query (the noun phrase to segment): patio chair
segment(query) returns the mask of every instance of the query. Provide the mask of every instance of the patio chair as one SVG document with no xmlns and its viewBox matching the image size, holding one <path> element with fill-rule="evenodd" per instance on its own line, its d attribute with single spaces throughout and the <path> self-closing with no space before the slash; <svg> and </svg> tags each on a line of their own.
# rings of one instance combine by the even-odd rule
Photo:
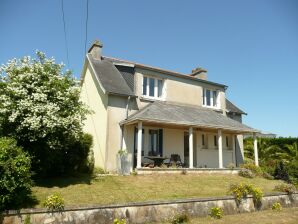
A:
<svg viewBox="0 0 298 224">
<path fill-rule="evenodd" d="M 169 165 L 169 166 L 173 166 L 171 165 L 176 164 L 177 167 L 183 167 L 184 165 L 182 162 L 181 158 L 179 154 L 171 154 Z"/>
</svg>

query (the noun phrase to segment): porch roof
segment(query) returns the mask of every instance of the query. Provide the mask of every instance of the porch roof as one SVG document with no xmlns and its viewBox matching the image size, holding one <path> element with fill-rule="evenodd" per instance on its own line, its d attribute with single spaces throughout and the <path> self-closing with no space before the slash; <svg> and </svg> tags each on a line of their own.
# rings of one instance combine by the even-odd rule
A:
<svg viewBox="0 0 298 224">
<path fill-rule="evenodd" d="M 219 129 L 227 130 L 232 131 L 243 133 L 247 133 L 260 132 L 260 131 L 252 128 L 230 118 L 222 114 L 211 109 L 206 108 L 199 106 L 190 105 L 171 102 L 160 101 L 156 101 L 149 104 L 137 112 L 131 115 L 126 119 L 120 122 L 120 125 L 127 124 L 132 124 L 138 121 L 143 121 L 153 123 L 166 124 L 170 125 L 191 126 L 200 128 Z"/>
</svg>

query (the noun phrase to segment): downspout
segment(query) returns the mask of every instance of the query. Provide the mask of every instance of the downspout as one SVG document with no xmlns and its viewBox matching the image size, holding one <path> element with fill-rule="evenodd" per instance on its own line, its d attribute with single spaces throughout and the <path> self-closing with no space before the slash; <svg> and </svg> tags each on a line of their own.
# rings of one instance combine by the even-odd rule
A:
<svg viewBox="0 0 298 224">
<path fill-rule="evenodd" d="M 120 149 L 123 150 L 124 133 L 124 125 L 122 125 L 121 128 L 121 135 L 120 139 L 121 137 L 120 144 Z M 129 104 L 131 96 L 128 96 L 126 107 L 126 116 L 125 120 L 126 119 L 128 118 L 128 114 Z"/>
<path fill-rule="evenodd" d="M 126 120 L 128 118 L 128 114 L 129 104 L 131 97 L 132 96 L 128 96 L 126 107 Z"/>
</svg>

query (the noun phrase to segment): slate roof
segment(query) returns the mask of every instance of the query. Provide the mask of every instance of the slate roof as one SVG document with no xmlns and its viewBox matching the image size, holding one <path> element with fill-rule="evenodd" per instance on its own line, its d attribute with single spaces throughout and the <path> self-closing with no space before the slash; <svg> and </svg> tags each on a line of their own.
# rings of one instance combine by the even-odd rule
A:
<svg viewBox="0 0 298 224">
<path fill-rule="evenodd" d="M 225 130 L 235 131 L 243 133 L 250 132 L 259 132 L 258 130 L 251 128 L 224 115 L 218 112 L 200 106 L 196 106 L 177 103 L 161 101 L 156 101 L 149 104 L 134 114 L 128 117 L 127 119 L 120 122 L 120 125 L 128 123 L 139 120 L 143 121 L 160 123 L 167 124 L 173 124 L 185 126 L 190 126 L 219 129 L 218 128 Z"/>
<path fill-rule="evenodd" d="M 227 112 L 231 112 L 241 114 L 246 114 L 244 115 L 248 114 L 246 113 L 233 104 L 232 102 L 227 99 L 226 100 L 226 108 Z"/>
<path fill-rule="evenodd" d="M 109 93 L 110 93 L 129 96 L 134 96 L 133 87 L 131 84 L 131 77 L 126 73 L 129 73 L 129 71 L 121 71 L 121 72 L 117 69 L 113 63 L 107 60 L 101 60 L 94 58 L 89 54 L 88 53 L 87 57 L 90 63 L 94 70 L 95 74 L 99 80 L 104 89 Z"/>
</svg>

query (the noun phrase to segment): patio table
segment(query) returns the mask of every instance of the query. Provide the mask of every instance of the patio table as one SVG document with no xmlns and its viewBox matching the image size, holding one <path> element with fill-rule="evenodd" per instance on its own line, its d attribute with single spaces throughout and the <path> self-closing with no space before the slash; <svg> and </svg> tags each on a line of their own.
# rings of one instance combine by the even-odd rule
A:
<svg viewBox="0 0 298 224">
<path fill-rule="evenodd" d="M 162 165 L 164 160 L 168 159 L 167 157 L 155 156 L 146 156 L 143 158 L 146 158 L 154 161 L 154 165 L 156 166 L 160 166 Z"/>
</svg>

